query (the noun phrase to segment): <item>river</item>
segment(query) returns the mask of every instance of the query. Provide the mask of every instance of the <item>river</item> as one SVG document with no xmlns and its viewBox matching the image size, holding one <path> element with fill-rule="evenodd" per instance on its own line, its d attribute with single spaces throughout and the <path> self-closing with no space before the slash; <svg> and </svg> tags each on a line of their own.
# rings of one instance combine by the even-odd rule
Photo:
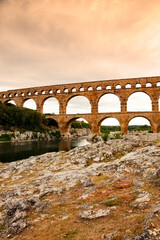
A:
<svg viewBox="0 0 160 240">
<path fill-rule="evenodd" d="M 10 162 L 28 158 L 28 157 L 33 156 L 39 155 L 44 153 L 49 152 L 67 151 L 74 148 L 78 146 L 83 146 L 90 143 L 84 138 L 82 139 L 70 140 L 50 141 L 37 141 L 13 143 L 9 142 L 5 143 L 0 143 L 0 162 L 6 163 L 4 162 Z"/>
</svg>

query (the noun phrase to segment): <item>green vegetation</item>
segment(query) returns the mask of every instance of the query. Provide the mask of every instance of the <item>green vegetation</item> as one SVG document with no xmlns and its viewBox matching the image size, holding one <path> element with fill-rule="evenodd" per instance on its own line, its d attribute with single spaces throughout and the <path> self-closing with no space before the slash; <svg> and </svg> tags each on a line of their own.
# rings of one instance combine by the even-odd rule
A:
<svg viewBox="0 0 160 240">
<path fill-rule="evenodd" d="M 10 103 L 8 103 L 5 105 L 0 102 L 0 124 L 4 129 L 5 130 L 10 130 L 12 126 L 13 127 L 21 129 L 29 130 L 37 132 L 38 131 L 44 131 L 44 127 L 42 125 L 42 121 L 44 120 L 44 116 L 34 110 L 29 109 L 21 107 L 18 107 Z"/>
<path fill-rule="evenodd" d="M 106 132 L 102 134 L 102 138 L 105 143 L 108 139 L 109 132 Z"/>
<path fill-rule="evenodd" d="M 101 126 L 101 133 L 103 133 L 110 132 L 108 133 L 112 132 L 119 131 L 121 130 L 121 127 L 119 126 Z"/>
<path fill-rule="evenodd" d="M 128 126 L 128 130 L 131 131 L 147 131 L 152 132 L 151 129 L 152 128 L 148 125 L 130 125 L 132 126 Z"/>
<path fill-rule="evenodd" d="M 53 131 L 55 132 L 51 132 L 50 135 L 50 136 L 55 137 L 58 141 L 61 137 L 60 131 Z"/>
<path fill-rule="evenodd" d="M 0 141 L 10 141 L 13 136 L 14 138 L 14 134 L 2 134 L 0 137 Z"/>
<path fill-rule="evenodd" d="M 71 124 L 71 128 L 90 128 L 90 127 L 89 123 L 85 123 L 84 121 L 75 121 Z"/>
<path fill-rule="evenodd" d="M 76 229 L 73 230 L 69 231 L 68 231 L 64 234 L 64 238 L 67 239 L 73 239 L 76 234 L 78 233 Z"/>
<path fill-rule="evenodd" d="M 105 201 L 105 203 L 104 203 L 106 207 L 109 207 L 117 205 L 121 205 L 123 201 L 122 202 L 122 198 L 119 198 L 112 200 L 113 199 Z"/>
</svg>

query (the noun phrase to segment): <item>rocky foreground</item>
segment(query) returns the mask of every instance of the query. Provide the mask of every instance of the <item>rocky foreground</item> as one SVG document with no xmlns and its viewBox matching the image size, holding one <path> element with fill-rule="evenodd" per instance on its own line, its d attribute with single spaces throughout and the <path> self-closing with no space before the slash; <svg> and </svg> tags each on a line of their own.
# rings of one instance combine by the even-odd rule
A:
<svg viewBox="0 0 160 240">
<path fill-rule="evenodd" d="M 53 239 L 57 240 L 64 239 L 97 240 L 102 239 L 111 240 L 118 239 L 116 240 L 160 239 L 160 146 L 158 143 L 160 136 L 151 134 L 152 138 L 146 136 L 142 137 L 130 135 L 118 140 L 110 140 L 106 143 L 100 142 L 81 147 L 76 148 L 68 152 L 49 153 L 19 161 L 5 164 L 0 163 L 0 179 L 1 183 L 0 194 L 0 239 L 27 239 L 48 240 Z"/>
</svg>

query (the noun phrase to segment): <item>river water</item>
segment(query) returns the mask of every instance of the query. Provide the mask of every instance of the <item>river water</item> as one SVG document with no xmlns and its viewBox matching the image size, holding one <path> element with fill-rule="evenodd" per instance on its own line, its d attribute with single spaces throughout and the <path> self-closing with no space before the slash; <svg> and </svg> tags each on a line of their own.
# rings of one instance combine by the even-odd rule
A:
<svg viewBox="0 0 160 240">
<path fill-rule="evenodd" d="M 84 138 L 83 139 L 54 141 L 33 141 L 29 142 L 13 143 L 9 142 L 5 143 L 0 143 L 0 162 L 6 163 L 4 162 L 10 162 L 28 158 L 28 157 L 33 156 L 39 155 L 44 153 L 49 152 L 67 151 L 74 148 L 78 146 L 83 146 L 90 143 Z"/>
</svg>

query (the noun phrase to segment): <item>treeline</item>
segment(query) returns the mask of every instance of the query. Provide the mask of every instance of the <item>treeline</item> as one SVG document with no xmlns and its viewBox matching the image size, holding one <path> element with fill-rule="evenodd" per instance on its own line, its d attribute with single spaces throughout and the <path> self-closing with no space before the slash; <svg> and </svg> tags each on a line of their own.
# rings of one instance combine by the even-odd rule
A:
<svg viewBox="0 0 160 240">
<path fill-rule="evenodd" d="M 132 126 L 128 126 L 128 130 L 131 131 L 151 131 L 151 127 L 148 125 L 130 125 Z M 110 132 L 120 131 L 121 129 L 121 127 L 119 126 L 101 126 L 101 133 Z"/>
<path fill-rule="evenodd" d="M 39 113 L 34 110 L 29 109 L 21 107 L 16 106 L 10 103 L 4 104 L 3 105 L 0 101 L 0 125 L 6 130 L 10 130 L 11 127 L 15 127 L 21 129 L 29 130 L 34 131 L 43 131 L 44 129 L 43 125 L 42 127 L 42 122 L 44 117 L 43 115 Z"/>
</svg>

